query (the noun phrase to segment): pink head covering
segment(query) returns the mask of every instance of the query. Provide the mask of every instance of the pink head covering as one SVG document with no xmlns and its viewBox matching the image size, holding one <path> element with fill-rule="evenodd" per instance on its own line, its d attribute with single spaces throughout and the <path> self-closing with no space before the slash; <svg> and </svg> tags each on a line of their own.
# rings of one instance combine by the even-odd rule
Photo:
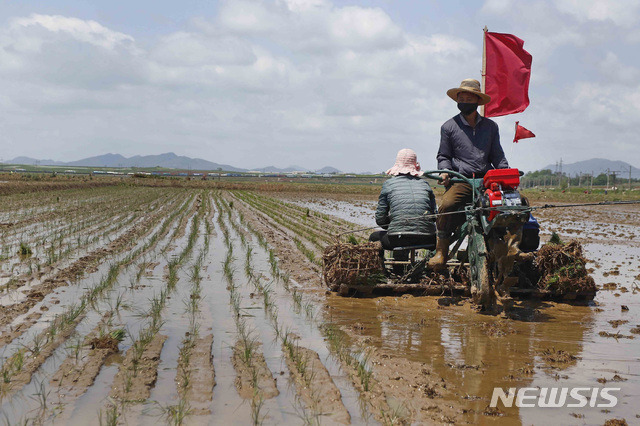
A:
<svg viewBox="0 0 640 426">
<path fill-rule="evenodd" d="M 395 163 L 393 167 L 386 171 L 386 174 L 395 176 L 401 174 L 409 174 L 415 176 L 419 176 L 423 173 L 419 170 L 421 170 L 420 165 L 417 161 L 417 155 L 412 149 L 406 148 L 400 150 L 397 155 Z"/>
</svg>

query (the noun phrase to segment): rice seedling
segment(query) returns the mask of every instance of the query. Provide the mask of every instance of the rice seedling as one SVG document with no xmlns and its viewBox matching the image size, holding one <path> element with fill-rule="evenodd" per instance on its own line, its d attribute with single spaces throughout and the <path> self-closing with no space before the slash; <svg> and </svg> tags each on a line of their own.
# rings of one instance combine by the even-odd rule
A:
<svg viewBox="0 0 640 426">
<path fill-rule="evenodd" d="M 30 397 L 37 401 L 39 405 L 38 413 L 40 417 L 45 414 L 48 408 L 49 396 L 51 391 L 46 389 L 44 380 L 37 382 L 36 387 L 37 391 Z"/>
<path fill-rule="evenodd" d="M 264 422 L 264 418 L 261 414 L 261 410 L 264 404 L 264 399 L 261 394 L 258 390 L 257 386 L 254 386 L 254 395 L 252 399 L 251 406 L 251 415 L 252 421 L 254 425 L 260 425 Z"/>
<path fill-rule="evenodd" d="M 405 420 L 402 415 L 402 413 L 405 409 L 404 404 L 399 404 L 387 411 L 380 407 L 380 416 L 382 420 L 382 424 L 386 426 L 387 425 L 391 426 L 405 423 Z"/>
<path fill-rule="evenodd" d="M 124 294 L 125 293 L 121 292 L 116 297 L 114 301 L 109 304 L 111 311 L 119 314 L 119 313 L 121 309 L 125 309 L 125 310 L 130 308 L 130 305 L 125 302 L 124 301 Z"/>
<path fill-rule="evenodd" d="M 98 420 L 100 426 L 115 426 L 119 423 L 119 419 L 120 415 L 117 407 L 112 401 L 107 407 L 104 412 L 101 408 L 98 412 Z"/>
<path fill-rule="evenodd" d="M 73 342 L 73 343 L 66 346 L 67 350 L 71 351 L 71 355 L 72 355 L 76 364 L 78 363 L 81 351 L 84 345 L 82 339 L 78 338 Z"/>
<path fill-rule="evenodd" d="M 19 247 L 18 254 L 23 257 L 27 257 L 32 255 L 33 253 L 32 249 L 28 246 L 26 242 L 22 241 L 21 240 Z"/>
<path fill-rule="evenodd" d="M 366 352 L 357 352 L 351 356 L 357 361 L 356 370 L 357 374 L 365 391 L 369 391 L 372 376 L 372 372 L 368 366 L 368 362 L 370 354 Z"/>
<path fill-rule="evenodd" d="M 177 426 L 185 424 L 185 420 L 191 414 L 191 409 L 186 399 L 181 398 L 178 403 L 174 405 L 160 406 L 161 411 L 168 424 Z"/>
</svg>

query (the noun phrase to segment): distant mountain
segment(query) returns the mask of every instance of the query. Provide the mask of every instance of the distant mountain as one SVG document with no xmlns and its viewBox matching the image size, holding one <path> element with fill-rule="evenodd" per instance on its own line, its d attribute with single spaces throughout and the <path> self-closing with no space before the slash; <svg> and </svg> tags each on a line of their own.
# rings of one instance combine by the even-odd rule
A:
<svg viewBox="0 0 640 426">
<path fill-rule="evenodd" d="M 20 156 L 6 162 L 12 164 L 37 165 L 35 164 L 44 165 L 65 165 L 65 163 L 47 159 L 43 160 L 34 159 L 30 157 Z"/>
<path fill-rule="evenodd" d="M 245 172 L 249 170 L 225 164 L 219 164 L 202 159 L 179 156 L 172 152 L 157 155 L 135 156 L 128 158 L 118 154 L 111 153 L 82 159 L 76 161 L 64 162 L 49 160 L 40 160 L 22 156 L 5 162 L 10 164 L 41 165 L 50 165 L 74 167 L 98 167 L 129 168 L 133 167 L 144 168 L 151 168 L 156 167 L 186 170 L 196 170 L 211 171 L 220 170 L 234 172 Z M 310 172 L 309 169 L 296 165 L 291 165 L 285 168 L 280 168 L 273 166 L 253 169 L 265 173 L 273 173 Z M 337 168 L 327 166 L 315 172 L 325 174 L 332 173 L 342 173 Z"/>
<path fill-rule="evenodd" d="M 279 168 L 274 166 L 270 166 L 262 168 L 254 169 L 256 170 L 265 173 L 289 173 L 297 171 L 303 171 L 308 173 L 309 169 L 295 165 L 292 165 L 285 168 Z"/>
<path fill-rule="evenodd" d="M 316 170 L 316 173 L 322 174 L 326 174 L 341 173 L 341 171 L 333 167 L 327 166 L 324 167 L 318 170 Z"/>
<path fill-rule="evenodd" d="M 17 157 L 7 163 L 20 164 L 34 164 L 38 161 L 40 165 L 83 166 L 90 167 L 133 167 L 148 168 L 155 167 L 198 170 L 216 170 L 220 169 L 226 171 L 243 172 L 248 170 L 224 164 L 220 164 L 197 158 L 192 158 L 184 156 L 179 156 L 171 152 L 158 155 L 136 156 L 128 158 L 118 154 L 106 154 L 69 162 L 58 162 L 51 160 L 39 160 L 27 157 Z"/>
<path fill-rule="evenodd" d="M 128 167 L 128 165 L 125 165 L 128 159 L 120 154 L 113 154 L 109 153 L 104 155 L 91 157 L 75 161 L 68 162 L 64 165 L 75 166 L 104 167 Z"/>
<path fill-rule="evenodd" d="M 640 169 L 637 168 L 623 161 L 619 161 L 597 158 L 586 160 L 573 163 L 562 163 L 562 172 L 570 177 L 581 173 L 598 175 L 602 173 L 607 173 L 607 168 L 610 172 L 618 172 L 615 174 L 623 178 L 629 176 L 629 169 L 631 166 L 631 178 L 640 178 Z M 556 173 L 556 165 L 548 165 L 541 170 L 548 169 Z"/>
</svg>

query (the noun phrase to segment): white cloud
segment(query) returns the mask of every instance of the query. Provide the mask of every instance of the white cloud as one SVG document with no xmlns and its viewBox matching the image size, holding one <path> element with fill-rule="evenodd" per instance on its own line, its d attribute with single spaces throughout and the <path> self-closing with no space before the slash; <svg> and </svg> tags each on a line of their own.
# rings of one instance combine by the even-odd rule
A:
<svg viewBox="0 0 640 426">
<path fill-rule="evenodd" d="M 221 5 L 218 19 L 218 23 L 226 29 L 235 33 L 246 34 L 254 34 L 269 33 L 278 30 L 283 25 L 282 16 L 278 14 L 273 4 L 258 0 L 226 0 Z"/>
<path fill-rule="evenodd" d="M 606 76 L 607 80 L 611 82 L 621 83 L 633 85 L 637 85 L 640 80 L 640 69 L 623 64 L 620 60 L 617 55 L 608 51 L 604 59 L 598 63 L 598 68 L 603 75 Z"/>
<path fill-rule="evenodd" d="M 188 32 L 177 32 L 161 38 L 160 42 L 151 50 L 151 57 L 155 62 L 171 65 L 177 64 L 187 67 L 195 67 L 207 64 L 224 66 L 229 65 L 251 65 L 256 59 L 251 44 L 243 40 L 233 37 L 221 37 L 213 38 L 203 34 Z"/>
<path fill-rule="evenodd" d="M 637 23 L 640 16 L 640 3 L 636 0 L 556 0 L 555 3 L 560 11 L 571 15 L 581 21 L 610 21 L 614 24 L 629 27 Z"/>
<path fill-rule="evenodd" d="M 325 0 L 226 0 L 211 19 L 194 18 L 187 27 L 138 42 L 131 35 L 112 30 L 101 23 L 70 17 L 37 15 L 9 20 L 0 30 L 0 128 L 8 147 L 3 156 L 25 155 L 65 159 L 117 151 L 125 155 L 148 154 L 170 151 L 251 168 L 270 164 L 318 167 L 328 164 L 347 170 L 380 170 L 389 166 L 400 147 L 415 148 L 425 169 L 434 167 L 441 123 L 456 113 L 455 105 L 444 92 L 469 76 L 479 78 L 481 46 L 475 38 L 471 43 L 460 30 L 408 32 L 384 10 L 354 5 L 342 7 Z M 518 34 L 534 57 L 530 107 L 522 116 L 499 118 L 506 150 L 516 118 L 538 135 L 534 145 L 517 146 L 512 164 L 525 169 L 547 164 L 580 145 L 580 155 L 601 154 L 602 142 L 615 134 L 618 141 L 635 131 L 640 122 L 637 60 L 606 40 L 615 21 L 587 21 L 558 9 L 549 1 L 488 0 L 481 11 L 468 10 L 489 21 L 517 22 L 517 28 L 494 29 Z M 613 142 L 631 159 L 640 157 L 619 142 Z M 577 64 L 561 55 L 568 51 L 583 62 Z"/>
<path fill-rule="evenodd" d="M 510 11 L 513 6 L 513 0 L 486 0 L 482 7 L 481 12 L 487 14 L 493 14 L 502 15 Z"/>
<path fill-rule="evenodd" d="M 53 16 L 34 14 L 27 18 L 18 18 L 11 21 L 10 26 L 12 30 L 18 31 L 22 28 L 36 27 L 40 27 L 52 33 L 65 33 L 78 40 L 84 42 L 108 49 L 113 49 L 118 46 L 127 45 L 134 42 L 133 37 L 125 34 L 113 31 L 94 21 L 87 21 L 75 18 L 59 16 L 57 15 Z"/>
<path fill-rule="evenodd" d="M 400 29 L 393 23 L 388 15 L 379 9 L 367 9 L 359 7 L 346 7 L 334 11 L 329 22 L 329 33 L 333 41 L 351 49 L 382 49 L 398 47 L 402 44 L 402 34 Z"/>
</svg>

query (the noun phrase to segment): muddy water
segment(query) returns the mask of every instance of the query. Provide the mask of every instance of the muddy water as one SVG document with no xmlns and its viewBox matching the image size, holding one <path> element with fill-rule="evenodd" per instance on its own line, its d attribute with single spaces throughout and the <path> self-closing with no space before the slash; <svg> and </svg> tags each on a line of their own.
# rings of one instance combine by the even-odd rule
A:
<svg viewBox="0 0 640 426">
<path fill-rule="evenodd" d="M 348 379 L 342 371 L 338 361 L 332 356 L 320 331 L 302 310 L 296 307 L 280 282 L 272 277 L 275 296 L 276 304 L 278 308 L 278 319 L 282 327 L 298 336 L 300 345 L 315 351 L 319 356 L 341 394 L 342 400 L 351 417 L 351 421 L 355 424 L 366 422 L 361 412 L 357 393 Z M 271 370 L 276 372 L 280 371 L 284 378 L 288 379 L 289 373 L 283 362 L 281 347 L 274 335 L 271 344 L 265 343 L 265 355 Z M 269 271 L 268 254 L 255 243 L 253 249 L 255 254 L 256 266 L 258 270 Z M 286 399 L 281 396 L 279 403 L 281 407 L 286 407 L 294 392 L 292 384 L 287 383 L 286 392 Z M 272 333 L 265 319 L 259 326 L 266 335 Z M 283 380 L 278 381 L 278 386 L 283 396 Z M 292 280 L 289 286 L 299 288 L 299 284 Z"/>
<path fill-rule="evenodd" d="M 344 201 L 311 198 L 293 201 L 294 203 L 303 207 L 340 218 L 362 226 L 375 226 L 373 219 L 377 203 L 375 201 L 365 200 L 355 203 Z"/>
<path fill-rule="evenodd" d="M 349 299 L 328 295 L 324 305 L 324 314 L 385 354 L 429 364 L 433 372 L 444 378 L 450 392 L 442 397 L 456 403 L 463 403 L 464 419 L 472 423 L 521 424 L 602 424 L 610 418 L 625 418 L 629 424 L 640 422 L 640 406 L 636 405 L 640 395 L 640 335 L 630 333 L 631 329 L 640 325 L 640 243 L 635 236 L 640 235 L 639 211 L 624 211 L 586 212 L 577 216 L 568 212 L 538 215 L 546 238 L 553 229 L 565 240 L 581 238 L 598 286 L 613 282 L 619 287 L 615 290 L 601 290 L 589 307 L 549 302 L 518 302 L 513 320 L 476 314 L 466 302 L 446 307 L 437 306 L 437 298 L 401 297 L 383 297 L 364 299 Z M 505 408 L 500 404 L 500 415 L 492 416 L 485 414 L 494 388 L 549 387 L 620 388 L 611 392 L 619 401 L 615 407 Z M 369 210 L 339 202 L 305 201 L 302 205 L 318 209 L 362 225 L 372 225 L 372 214 Z M 555 362 L 544 356 L 544 350 L 560 350 L 571 356 L 567 362 Z M 617 338 L 602 336 L 601 332 L 623 335 Z M 616 328 L 609 321 L 627 321 Z"/>
</svg>

